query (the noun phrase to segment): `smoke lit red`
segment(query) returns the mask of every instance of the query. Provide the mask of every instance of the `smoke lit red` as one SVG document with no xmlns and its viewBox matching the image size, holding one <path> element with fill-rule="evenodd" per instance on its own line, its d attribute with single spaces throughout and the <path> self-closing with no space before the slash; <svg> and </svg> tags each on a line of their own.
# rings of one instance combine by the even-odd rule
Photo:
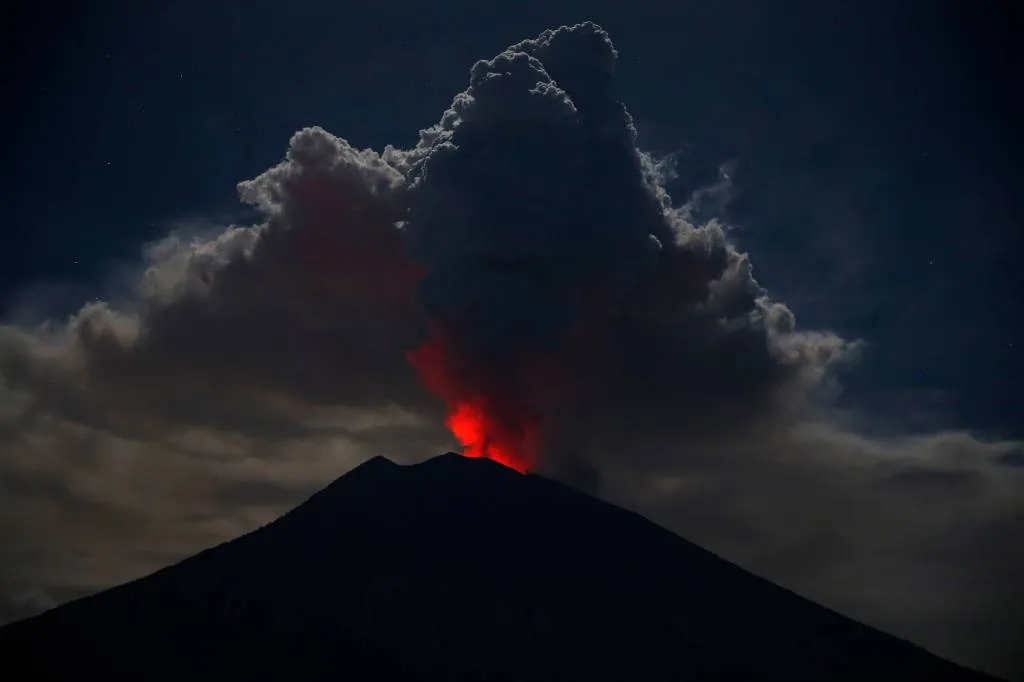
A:
<svg viewBox="0 0 1024 682">
<path fill-rule="evenodd" d="M 534 461 L 538 432 L 537 418 L 513 388 L 494 378 L 484 368 L 468 366 L 464 358 L 460 358 L 449 338 L 435 326 L 424 343 L 408 354 L 409 361 L 416 369 L 427 388 L 445 401 L 447 412 L 446 425 L 463 447 L 463 454 L 468 457 L 486 457 L 523 473 L 530 469 Z"/>
</svg>

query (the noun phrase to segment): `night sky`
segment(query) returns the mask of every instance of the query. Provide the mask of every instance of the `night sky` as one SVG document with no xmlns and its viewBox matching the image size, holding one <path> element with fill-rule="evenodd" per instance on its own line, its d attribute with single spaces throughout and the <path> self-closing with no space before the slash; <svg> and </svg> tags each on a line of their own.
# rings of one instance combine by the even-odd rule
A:
<svg viewBox="0 0 1024 682">
<path fill-rule="evenodd" d="M 661 180 L 676 206 L 688 202 L 692 221 L 719 220 L 737 250 L 749 253 L 756 282 L 792 311 L 800 327 L 863 343 L 816 388 L 813 425 L 798 439 L 764 445 L 829 459 L 828 472 L 766 456 L 696 454 L 679 465 L 594 457 L 609 483 L 602 492 L 739 563 L 808 596 L 964 663 L 1009 676 L 1024 670 L 1013 628 L 1021 626 L 1024 511 L 1024 433 L 1021 242 L 1022 132 L 1015 44 L 1021 23 L 998 3 L 805 1 L 468 3 L 448 1 L 420 4 L 277 3 L 251 2 L 88 3 L 88 8 L 39 3 L 5 28 L 8 153 L 2 186 L 8 211 L 0 254 L 0 308 L 10 339 L 50 319 L 58 327 L 91 300 L 143 315 L 134 282 L 168 252 L 152 246 L 168 237 L 212 239 L 225 226 L 259 223 L 261 211 L 239 202 L 236 185 L 280 163 L 296 130 L 317 125 L 360 149 L 411 148 L 467 85 L 472 65 L 549 28 L 593 20 L 607 31 L 619 54 L 614 90 L 634 120 L 639 148 L 673 167 Z M 56 369 L 0 337 L 0 528 L 0 619 L 7 620 L 129 578 L 251 528 L 375 452 L 413 461 L 442 452 L 446 442 L 431 429 L 356 413 L 389 387 L 390 367 L 363 393 L 282 392 L 285 408 L 239 402 L 204 421 L 176 406 L 190 394 L 179 388 L 157 412 L 122 421 L 124 391 L 94 392 L 86 382 L 55 399 Z M 719 452 L 703 434 L 686 442 L 689 451 Z M 381 433 L 361 440 L 355 423 L 374 423 Z M 178 328 L 161 342 L 191 347 Z M 189 350 L 193 368 L 217 355 Z M 239 316 L 197 326 L 227 330 Z M 715 479 L 714 490 L 677 484 Z M 237 347 L 241 363 L 262 349 Z M 753 444 L 732 443 L 730 453 L 753 451 Z"/>
</svg>

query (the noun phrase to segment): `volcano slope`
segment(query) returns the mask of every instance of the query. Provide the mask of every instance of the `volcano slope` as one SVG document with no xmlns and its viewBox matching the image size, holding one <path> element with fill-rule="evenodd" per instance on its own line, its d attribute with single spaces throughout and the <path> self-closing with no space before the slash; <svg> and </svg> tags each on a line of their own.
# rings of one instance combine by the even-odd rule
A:
<svg viewBox="0 0 1024 682">
<path fill-rule="evenodd" d="M 99 673 L 108 679 L 177 680 L 184 676 L 246 680 L 392 679 L 423 680 L 862 680 L 877 676 L 907 680 L 990 680 L 994 678 L 955 666 L 919 648 L 832 612 L 740 569 L 639 516 L 538 476 L 520 474 L 492 461 L 446 454 L 417 465 L 401 466 L 381 457 L 368 461 L 267 526 L 143 578 L 0 629 L 0 659 L 26 679 L 70 679 Z"/>
</svg>

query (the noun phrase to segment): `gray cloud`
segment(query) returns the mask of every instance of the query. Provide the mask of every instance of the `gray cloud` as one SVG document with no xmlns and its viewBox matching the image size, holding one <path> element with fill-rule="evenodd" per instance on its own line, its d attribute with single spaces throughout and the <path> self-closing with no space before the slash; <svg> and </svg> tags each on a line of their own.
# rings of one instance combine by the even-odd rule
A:
<svg viewBox="0 0 1024 682">
<path fill-rule="evenodd" d="M 368 456 L 380 453 L 408 462 L 451 447 L 443 426 L 445 406 L 422 385 L 405 355 L 442 328 L 446 399 L 489 398 L 502 419 L 537 418 L 547 439 L 537 467 L 583 484 L 803 593 L 964 661 L 1012 669 L 1011 632 L 1020 613 L 1022 557 L 1012 536 L 1024 512 L 1019 443 L 988 442 L 964 432 L 905 437 L 871 437 L 829 407 L 836 366 L 855 359 L 859 345 L 826 331 L 800 330 L 791 311 L 756 283 L 750 258 L 733 247 L 713 208 L 728 192 L 727 179 L 680 204 L 663 190 L 667 166 L 636 148 L 633 120 L 614 94 L 615 50 L 605 32 L 588 24 L 546 32 L 473 67 L 469 86 L 412 149 L 359 150 L 318 127 L 296 132 L 281 163 L 239 186 L 240 196 L 264 216 L 258 224 L 171 235 L 145 249 L 141 273 L 125 302 L 92 301 L 66 320 L 31 328 L 11 322 L 0 330 L 0 617 L 9 618 L 143 573 L 263 523 Z"/>
</svg>

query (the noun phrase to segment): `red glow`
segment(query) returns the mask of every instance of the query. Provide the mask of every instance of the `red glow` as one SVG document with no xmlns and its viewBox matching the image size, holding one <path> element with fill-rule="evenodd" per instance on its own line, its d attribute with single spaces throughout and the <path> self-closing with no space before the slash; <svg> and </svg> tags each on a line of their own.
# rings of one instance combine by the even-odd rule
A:
<svg viewBox="0 0 1024 682">
<path fill-rule="evenodd" d="M 518 442 L 516 438 L 501 438 L 497 436 L 502 430 L 502 425 L 498 423 L 489 415 L 481 402 L 456 402 L 450 409 L 446 424 L 463 447 L 465 457 L 485 457 L 524 473 L 528 470 L 528 466 L 524 451 L 524 443 Z"/>
<path fill-rule="evenodd" d="M 416 369 L 427 388 L 445 401 L 447 412 L 446 425 L 462 446 L 466 457 L 486 457 L 523 473 L 530 469 L 534 459 L 538 427 L 536 417 L 522 398 L 505 382 L 496 380 L 483 368 L 470 366 L 459 356 L 449 338 L 435 325 L 426 341 L 408 354 L 409 361 Z"/>
</svg>

